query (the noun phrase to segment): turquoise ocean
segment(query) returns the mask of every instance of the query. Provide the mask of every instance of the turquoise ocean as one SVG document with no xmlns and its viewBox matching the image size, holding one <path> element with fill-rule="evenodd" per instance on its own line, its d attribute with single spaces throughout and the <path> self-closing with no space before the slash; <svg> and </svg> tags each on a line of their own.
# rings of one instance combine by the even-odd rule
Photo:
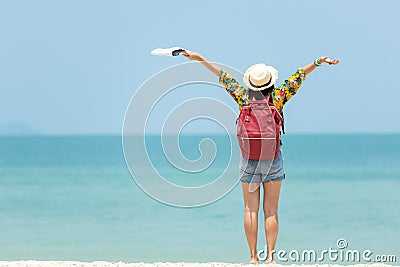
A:
<svg viewBox="0 0 400 267">
<path fill-rule="evenodd" d="M 143 192 L 133 180 L 125 163 L 120 136 L 27 136 L 23 137 L 0 137 L 0 260 L 56 260 L 148 262 L 203 262 L 216 261 L 245 263 L 250 259 L 243 229 L 243 201 L 239 184 L 223 198 L 212 204 L 197 208 L 178 208 L 165 205 L 153 199 Z M 284 136 L 284 151 L 286 178 L 282 186 L 279 215 L 280 225 L 277 248 L 285 251 L 311 249 L 319 251 L 337 247 L 336 243 L 339 238 L 345 239 L 349 249 L 370 250 L 376 255 L 397 255 L 397 264 L 400 260 L 400 135 L 355 135 L 303 135 L 289 134 Z M 157 146 L 150 146 L 147 151 L 157 159 L 157 166 L 165 173 L 173 173 L 176 179 L 176 170 L 162 160 L 162 154 Z M 182 151 L 195 159 L 198 151 L 192 149 L 202 136 L 187 136 L 181 140 Z M 224 171 L 224 165 L 231 154 L 229 149 L 219 149 L 215 163 L 209 168 L 216 173 Z M 264 248 L 265 242 L 262 224 L 262 213 L 260 209 L 259 249 Z M 222 136 L 207 136 L 223 146 L 227 139 Z M 239 172 L 236 166 L 230 170 L 234 174 Z M 155 145 L 159 137 L 153 135 Z"/>
</svg>

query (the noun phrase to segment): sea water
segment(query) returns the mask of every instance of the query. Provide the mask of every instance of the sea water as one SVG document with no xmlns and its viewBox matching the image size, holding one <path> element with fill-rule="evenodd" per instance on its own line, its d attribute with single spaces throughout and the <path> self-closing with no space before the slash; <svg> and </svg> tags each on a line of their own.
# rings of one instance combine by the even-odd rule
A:
<svg viewBox="0 0 400 267">
<path fill-rule="evenodd" d="M 160 203 L 142 191 L 132 178 L 125 162 L 120 136 L 36 136 L 30 137 L 0 137 L 0 260 L 57 260 L 149 262 L 171 261 L 202 262 L 217 261 L 246 263 L 250 257 L 243 228 L 243 202 L 240 184 L 224 197 L 212 204 L 196 208 L 177 208 Z M 374 254 L 395 255 L 400 259 L 400 135 L 361 135 L 285 135 L 283 148 L 285 161 L 286 179 L 282 185 L 279 215 L 280 228 L 276 250 L 291 251 L 337 249 L 337 239 L 346 239 L 348 249 L 371 250 Z M 165 160 L 159 145 L 160 137 L 152 136 L 147 149 L 150 158 L 163 176 L 171 175 L 171 181 L 186 186 L 197 186 L 209 182 L 217 177 L 219 172 L 227 171 L 232 173 L 232 179 L 237 181 L 238 166 L 232 166 L 226 171 L 224 166 L 229 163 L 230 151 L 226 136 L 206 136 L 215 142 L 217 149 L 215 161 L 210 165 L 208 174 L 197 176 L 184 171 L 181 177 L 176 169 Z M 192 160 L 201 155 L 196 146 L 204 136 L 187 136 L 180 140 L 180 148 L 186 157 Z M 260 208 L 258 249 L 263 249 L 265 245 L 262 210 Z M 240 155 L 232 155 L 236 160 Z"/>
</svg>

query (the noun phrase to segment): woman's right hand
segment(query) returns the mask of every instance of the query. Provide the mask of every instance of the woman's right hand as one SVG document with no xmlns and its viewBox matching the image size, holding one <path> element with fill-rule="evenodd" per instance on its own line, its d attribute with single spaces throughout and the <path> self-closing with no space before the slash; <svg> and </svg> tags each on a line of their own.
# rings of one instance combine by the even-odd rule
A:
<svg viewBox="0 0 400 267">
<path fill-rule="evenodd" d="M 204 60 L 202 56 L 198 53 L 191 51 L 187 50 L 181 53 L 183 55 L 190 60 L 204 61 L 202 60 Z"/>
<path fill-rule="evenodd" d="M 221 69 L 220 67 L 209 61 L 200 54 L 192 51 L 187 50 L 181 53 L 181 54 L 187 58 L 191 60 L 197 60 L 213 73 L 218 76 L 219 76 Z"/>
</svg>

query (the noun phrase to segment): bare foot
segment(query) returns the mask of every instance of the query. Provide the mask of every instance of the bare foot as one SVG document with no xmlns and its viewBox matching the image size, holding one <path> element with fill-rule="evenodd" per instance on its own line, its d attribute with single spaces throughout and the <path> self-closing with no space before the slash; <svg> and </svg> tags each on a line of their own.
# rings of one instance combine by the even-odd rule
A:
<svg viewBox="0 0 400 267">
<path fill-rule="evenodd" d="M 276 264 L 276 262 L 272 259 L 267 259 L 265 263 L 268 264 Z"/>
<path fill-rule="evenodd" d="M 259 261 L 258 256 L 253 256 L 255 257 L 251 256 L 250 264 L 259 264 Z"/>
</svg>

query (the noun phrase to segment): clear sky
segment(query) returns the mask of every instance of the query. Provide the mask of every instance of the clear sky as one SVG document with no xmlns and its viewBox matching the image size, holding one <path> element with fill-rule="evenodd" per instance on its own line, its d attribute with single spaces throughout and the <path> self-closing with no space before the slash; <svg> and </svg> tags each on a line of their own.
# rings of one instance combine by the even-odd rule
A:
<svg viewBox="0 0 400 267">
<path fill-rule="evenodd" d="M 309 76 L 297 95 L 286 106 L 286 130 L 291 133 L 308 132 L 323 133 L 386 132 L 400 132 L 399 107 L 400 88 L 398 80 L 399 50 L 400 1 L 392 0 L 372 1 L 368 0 L 306 1 L 160 1 L 46 0 L 2 0 L 0 4 L 0 134 L 25 133 L 48 134 L 120 134 L 126 108 L 138 87 L 153 74 L 176 63 L 186 62 L 185 57 L 171 58 L 152 57 L 149 53 L 153 48 L 179 45 L 200 52 L 211 60 L 229 65 L 243 71 L 250 65 L 261 62 L 273 65 L 280 70 L 280 81 L 300 67 L 323 55 L 340 58 L 341 64 L 334 67 L 324 66 Z M 213 96 L 234 106 L 234 102 L 227 96 Z M 196 90 L 191 90 L 191 96 L 196 97 Z"/>
</svg>

